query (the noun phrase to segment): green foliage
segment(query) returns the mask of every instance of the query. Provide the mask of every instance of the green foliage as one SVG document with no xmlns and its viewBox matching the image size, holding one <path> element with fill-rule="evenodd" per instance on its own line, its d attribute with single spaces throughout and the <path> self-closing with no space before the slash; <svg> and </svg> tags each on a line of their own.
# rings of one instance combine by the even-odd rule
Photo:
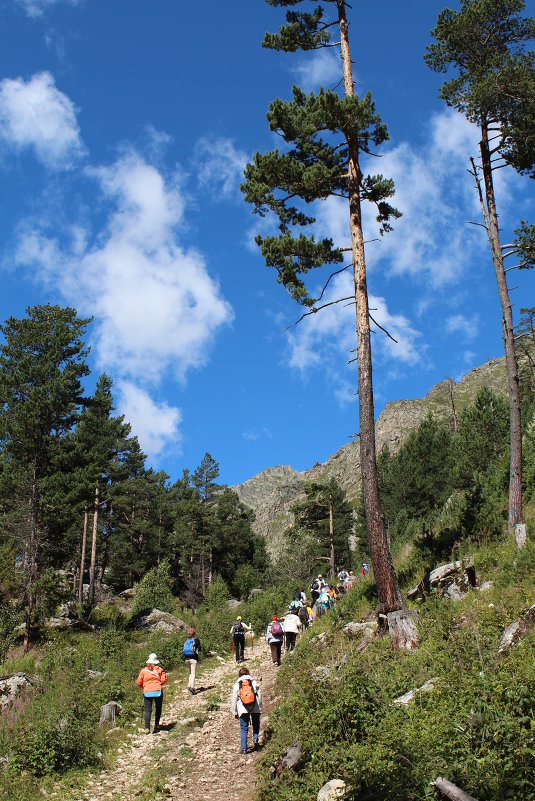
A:
<svg viewBox="0 0 535 801">
<path fill-rule="evenodd" d="M 207 589 L 202 607 L 208 612 L 224 606 L 228 602 L 230 595 L 228 587 L 221 576 L 217 576 Z"/>
<path fill-rule="evenodd" d="M 525 0 L 462 0 L 459 12 L 447 8 L 441 12 L 432 34 L 436 41 L 427 47 L 426 62 L 436 72 L 445 72 L 453 66 L 457 76 L 445 82 L 441 91 L 441 97 L 476 123 L 498 123 L 501 135 L 497 148 L 505 160 L 521 172 L 526 171 L 533 175 L 535 160 L 535 138 L 533 134 L 535 118 L 535 53 L 524 52 L 525 44 L 535 38 L 535 20 L 520 16 L 525 8 Z"/>
<path fill-rule="evenodd" d="M 165 559 L 160 565 L 149 570 L 137 586 L 132 607 L 132 613 L 136 614 L 146 609 L 156 608 L 162 611 L 171 613 L 174 609 L 175 603 L 171 590 L 172 580 L 170 573 L 170 565 Z"/>
<path fill-rule="evenodd" d="M 347 782 L 349 797 L 363 801 L 426 801 L 432 797 L 429 783 L 442 774 L 475 797 L 489 801 L 535 799 L 535 698 L 532 690 L 535 679 L 535 634 L 531 631 L 503 657 L 496 653 L 502 630 L 532 603 L 535 547 L 530 543 L 520 555 L 510 540 L 497 542 L 480 550 L 471 549 L 480 580 L 493 579 L 495 586 L 485 593 L 472 592 L 460 603 L 431 597 L 420 608 L 421 647 L 409 656 L 391 650 L 387 638 L 378 638 L 364 650 L 341 632 L 346 620 L 367 618 L 374 606 L 371 580 L 362 581 L 304 637 L 289 663 L 284 661 L 278 675 L 279 705 L 270 716 L 271 736 L 263 758 L 264 778 L 258 797 L 263 801 L 313 801 L 321 784 L 336 776 Z M 268 781 L 267 768 L 298 737 L 305 749 L 305 765 L 298 774 L 285 770 L 278 785 Z M 393 706 L 393 700 L 410 689 L 419 687 L 431 677 L 439 677 L 432 693 L 419 695 L 408 707 Z M 412 552 L 419 561 L 420 576 L 423 566 L 420 554 Z M 323 639 L 317 640 L 319 627 L 325 632 Z"/>
</svg>

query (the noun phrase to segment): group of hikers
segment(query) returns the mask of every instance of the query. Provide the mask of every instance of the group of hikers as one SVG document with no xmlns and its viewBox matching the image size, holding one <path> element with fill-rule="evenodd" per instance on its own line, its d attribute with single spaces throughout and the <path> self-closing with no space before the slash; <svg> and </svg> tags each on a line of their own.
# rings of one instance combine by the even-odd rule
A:
<svg viewBox="0 0 535 801">
<path fill-rule="evenodd" d="M 335 588 L 329 585 L 320 574 L 311 582 L 309 600 L 303 590 L 296 591 L 284 616 L 273 615 L 267 626 L 265 639 L 270 649 L 273 663 L 280 666 L 283 643 L 288 653 L 293 651 L 299 634 L 311 625 L 315 618 L 323 614 L 334 605 L 339 598 L 351 589 L 356 579 L 355 574 L 342 569 L 337 575 L 338 582 Z M 238 678 L 233 687 L 231 708 L 233 716 L 240 721 L 240 753 L 246 755 L 249 725 L 251 722 L 253 734 L 253 751 L 259 747 L 260 718 L 262 709 L 261 691 L 256 680 L 250 675 L 247 666 L 239 669 Z M 153 733 L 159 733 L 163 699 L 163 687 L 168 679 L 155 653 L 151 653 L 137 678 L 137 684 L 143 690 L 145 734 L 149 734 L 153 703 L 155 711 Z M 196 670 L 202 646 L 194 628 L 190 628 L 183 649 L 182 656 L 189 669 L 187 691 L 194 695 Z M 234 654 L 237 663 L 244 663 L 245 637 L 248 633 L 254 638 L 252 627 L 243 622 L 239 614 L 230 629 Z M 364 577 L 369 571 L 367 563 L 363 563 L 361 572 Z"/>
</svg>

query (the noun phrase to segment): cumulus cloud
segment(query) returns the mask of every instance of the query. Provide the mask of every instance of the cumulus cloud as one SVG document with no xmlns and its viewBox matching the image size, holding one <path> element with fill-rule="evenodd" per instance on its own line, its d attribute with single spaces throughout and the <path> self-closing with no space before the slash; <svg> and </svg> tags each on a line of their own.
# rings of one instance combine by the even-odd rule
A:
<svg viewBox="0 0 535 801">
<path fill-rule="evenodd" d="M 239 193 L 239 186 L 243 179 L 243 171 L 248 159 L 247 154 L 237 148 L 232 140 L 224 138 L 211 139 L 206 137 L 199 140 L 195 149 L 195 166 L 200 186 L 209 190 L 213 200 L 222 197 L 227 198 Z"/>
<path fill-rule="evenodd" d="M 77 6 L 82 4 L 85 0 L 17 0 L 18 4 L 24 9 L 28 17 L 35 18 L 40 17 L 48 10 L 52 7 L 58 4 L 63 3 L 70 6 Z"/>
<path fill-rule="evenodd" d="M 330 49 L 316 51 L 312 54 L 302 57 L 297 65 L 291 68 L 292 73 L 295 74 L 298 84 L 307 92 L 315 90 L 321 86 L 327 89 L 335 86 L 341 79 L 342 75 L 342 71 L 340 54 Z"/>
<path fill-rule="evenodd" d="M 118 404 L 119 410 L 131 425 L 133 431 L 137 436 L 143 451 L 150 457 L 158 455 L 168 443 L 173 442 L 175 454 L 179 452 L 179 446 L 181 438 L 179 432 L 179 425 L 182 421 L 182 415 L 180 410 L 165 403 L 156 403 L 145 390 L 128 381 L 118 381 L 117 387 L 119 399 Z"/>
<path fill-rule="evenodd" d="M 0 81 L 0 140 L 17 151 L 31 150 L 42 164 L 51 169 L 68 169 L 83 154 L 84 149 L 76 116 L 76 109 L 71 100 L 56 87 L 53 76 L 46 71 L 35 75 L 26 82 L 21 78 Z"/>
<path fill-rule="evenodd" d="M 91 170 L 90 174 L 97 182 L 110 211 L 107 223 L 96 237 L 81 226 L 70 228 L 70 243 L 59 242 L 40 227 L 29 227 L 20 235 L 15 262 L 34 269 L 41 280 L 51 282 L 82 315 L 94 315 L 94 348 L 98 365 L 130 384 L 123 384 L 123 393 L 132 408 L 141 408 L 147 400 L 140 389 L 135 393 L 131 386 L 143 387 L 159 382 L 169 370 L 181 381 L 189 371 L 206 363 L 211 345 L 220 329 L 231 322 L 234 313 L 208 270 L 202 253 L 181 245 L 179 239 L 185 208 L 184 194 L 177 179 L 168 179 L 137 152 L 131 151 L 109 166 Z M 145 437 L 153 451 L 176 428 L 180 419 L 179 410 L 155 405 L 154 419 Z"/>
</svg>

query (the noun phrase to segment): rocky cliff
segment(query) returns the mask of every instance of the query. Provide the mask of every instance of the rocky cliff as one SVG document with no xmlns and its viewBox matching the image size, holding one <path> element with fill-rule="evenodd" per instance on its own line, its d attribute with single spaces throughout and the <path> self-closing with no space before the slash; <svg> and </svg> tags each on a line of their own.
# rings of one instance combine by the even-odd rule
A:
<svg viewBox="0 0 535 801">
<path fill-rule="evenodd" d="M 293 505 L 304 498 L 304 484 L 311 481 L 328 481 L 332 476 L 346 492 L 349 500 L 357 500 L 360 490 L 360 460 L 358 440 L 344 445 L 323 464 L 317 463 L 308 470 L 299 473 L 290 466 L 271 467 L 233 488 L 244 504 L 253 509 L 256 515 L 255 530 L 266 537 L 268 549 L 272 554 L 278 552 L 280 539 L 286 528 L 292 524 L 293 516 L 290 510 Z M 378 454 L 385 445 L 392 451 L 396 451 L 414 428 L 431 412 L 439 419 L 454 428 L 456 418 L 474 398 L 480 388 L 485 385 L 505 396 L 507 392 L 505 358 L 492 360 L 472 370 L 457 383 L 448 378 L 436 385 L 421 399 L 396 401 L 388 403 L 376 422 L 376 444 Z"/>
</svg>

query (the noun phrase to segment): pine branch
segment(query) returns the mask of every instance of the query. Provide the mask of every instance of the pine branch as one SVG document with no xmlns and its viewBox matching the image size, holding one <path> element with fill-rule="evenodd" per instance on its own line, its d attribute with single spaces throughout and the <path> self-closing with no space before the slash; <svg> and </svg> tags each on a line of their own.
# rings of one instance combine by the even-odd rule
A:
<svg viewBox="0 0 535 801">
<path fill-rule="evenodd" d="M 304 313 L 296 322 L 284 329 L 285 332 L 292 328 L 299 324 L 305 317 L 315 314 L 320 311 L 330 306 L 349 300 L 355 300 L 354 296 L 348 296 L 325 304 L 317 308 L 313 308 L 309 311 Z"/>
<path fill-rule="evenodd" d="M 376 321 L 370 313 L 368 313 L 368 315 L 372 322 L 381 330 L 387 335 L 387 337 L 397 344 L 398 344 L 398 340 L 397 340 L 383 327 Z"/>
</svg>

